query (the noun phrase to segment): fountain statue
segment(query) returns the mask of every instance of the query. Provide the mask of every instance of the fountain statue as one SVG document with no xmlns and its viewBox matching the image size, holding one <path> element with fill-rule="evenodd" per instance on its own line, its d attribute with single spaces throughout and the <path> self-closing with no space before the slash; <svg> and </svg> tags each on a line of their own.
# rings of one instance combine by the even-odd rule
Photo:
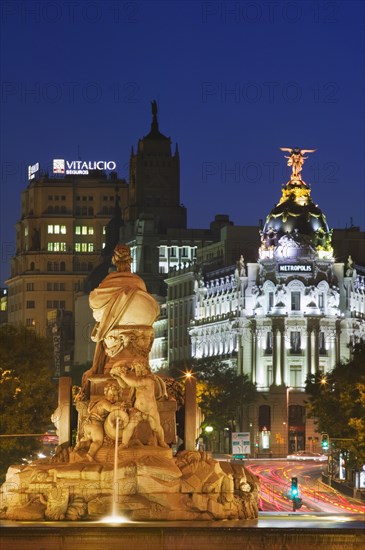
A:
<svg viewBox="0 0 365 550">
<path fill-rule="evenodd" d="M 153 325 L 159 314 L 159 305 L 147 291 L 144 282 L 138 275 L 131 273 L 131 260 L 129 248 L 125 245 L 116 245 L 112 261 L 117 270 L 108 275 L 90 295 L 90 303 L 96 323 L 92 336 L 96 346 L 92 368 L 84 373 L 81 387 L 73 393 L 75 407 L 78 412 L 78 425 L 76 442 L 73 447 L 67 442 L 61 445 L 52 459 L 43 459 L 28 465 L 14 465 L 9 468 L 6 480 L 1 489 L 0 517 L 16 520 L 61 520 L 102 519 L 112 511 L 135 520 L 181 520 L 252 519 L 258 517 L 258 480 L 241 465 L 214 460 L 210 452 L 190 450 L 181 451 L 174 455 L 172 445 L 176 443 L 176 402 L 169 384 L 152 372 L 149 363 L 149 354 L 153 341 Z"/>
</svg>

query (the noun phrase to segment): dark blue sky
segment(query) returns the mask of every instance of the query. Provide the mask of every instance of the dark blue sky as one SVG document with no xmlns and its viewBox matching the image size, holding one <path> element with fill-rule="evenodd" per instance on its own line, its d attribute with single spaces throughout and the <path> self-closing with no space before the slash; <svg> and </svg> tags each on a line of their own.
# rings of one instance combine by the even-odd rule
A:
<svg viewBox="0 0 365 550">
<path fill-rule="evenodd" d="M 181 197 L 188 210 L 189 227 L 206 227 L 216 213 L 227 213 L 236 224 L 255 224 L 268 213 L 279 198 L 281 185 L 287 181 L 289 174 L 280 146 L 318 149 L 304 165 L 304 180 L 312 185 L 312 197 L 325 213 L 330 227 L 344 227 L 352 223 L 364 227 L 364 3 L 355 1 L 338 2 L 252 1 L 87 1 L 3 1 L 1 5 L 2 56 L 1 123 L 1 282 L 8 274 L 9 257 L 14 250 L 15 234 L 14 225 L 20 214 L 20 193 L 27 184 L 26 166 L 39 161 L 44 168 L 55 158 L 94 160 L 117 160 L 119 175 L 126 176 L 131 146 L 149 131 L 151 118 L 150 101 L 156 97 L 159 105 L 160 130 L 179 145 L 181 160 Z"/>
</svg>

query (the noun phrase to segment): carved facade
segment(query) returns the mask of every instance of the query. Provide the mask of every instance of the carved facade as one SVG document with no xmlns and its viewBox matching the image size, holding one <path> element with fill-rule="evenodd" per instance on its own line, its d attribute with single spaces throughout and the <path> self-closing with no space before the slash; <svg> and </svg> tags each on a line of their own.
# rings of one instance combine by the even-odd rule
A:
<svg viewBox="0 0 365 550">
<path fill-rule="evenodd" d="M 325 373 L 333 368 L 337 362 L 350 359 L 353 344 L 365 338 L 364 291 L 365 272 L 358 273 L 351 256 L 346 264 L 335 260 L 331 241 L 332 233 L 321 210 L 312 202 L 310 189 L 295 172 L 283 190 L 280 200 L 268 216 L 262 229 L 258 262 L 245 264 L 244 259 L 236 256 L 237 264 L 214 270 L 204 261 L 192 268 L 171 272 L 167 283 L 169 287 L 168 304 L 172 328 L 177 319 L 184 319 L 182 308 L 186 307 L 191 316 L 187 327 L 190 338 L 190 352 L 192 358 L 217 357 L 236 366 L 238 372 L 246 374 L 264 398 L 245 411 L 246 425 L 239 428 L 250 432 L 252 445 L 258 453 L 270 452 L 280 455 L 299 449 L 319 450 L 318 435 L 315 431 L 312 419 L 305 418 L 304 391 L 306 377 L 318 371 Z M 183 291 L 190 280 L 196 281 L 188 294 Z M 206 257 L 203 251 L 198 251 L 198 261 Z M 179 358 L 179 349 L 175 349 L 175 357 Z"/>
</svg>

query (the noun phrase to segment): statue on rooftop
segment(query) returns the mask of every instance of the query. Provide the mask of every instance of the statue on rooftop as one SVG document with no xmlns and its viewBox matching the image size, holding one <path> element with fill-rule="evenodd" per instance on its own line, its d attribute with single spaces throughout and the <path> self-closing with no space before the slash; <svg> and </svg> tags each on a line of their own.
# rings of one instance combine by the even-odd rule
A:
<svg viewBox="0 0 365 550">
<path fill-rule="evenodd" d="M 304 161 L 309 157 L 303 156 L 307 153 L 311 153 L 317 150 L 308 150 L 296 148 L 279 148 L 285 152 L 289 152 L 290 155 L 284 157 L 288 159 L 287 165 L 292 167 L 291 180 L 301 180 L 301 176 L 302 168 Z"/>
</svg>

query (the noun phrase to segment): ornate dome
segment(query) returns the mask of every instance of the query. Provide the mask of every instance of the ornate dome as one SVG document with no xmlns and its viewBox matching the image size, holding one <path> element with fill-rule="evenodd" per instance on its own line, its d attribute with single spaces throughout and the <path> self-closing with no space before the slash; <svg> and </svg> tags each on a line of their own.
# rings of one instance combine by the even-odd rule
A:
<svg viewBox="0 0 365 550">
<path fill-rule="evenodd" d="M 293 166 L 293 172 L 290 180 L 282 189 L 282 196 L 279 202 L 268 215 L 261 236 L 260 258 L 275 257 L 310 257 L 331 258 L 333 250 L 331 246 L 331 237 L 332 231 L 329 230 L 325 216 L 319 208 L 313 202 L 310 195 L 311 190 L 301 178 L 301 167 L 306 157 L 302 156 L 305 151 L 293 149 L 289 158 L 288 164 Z M 294 167 L 293 156 L 300 157 Z"/>
</svg>

